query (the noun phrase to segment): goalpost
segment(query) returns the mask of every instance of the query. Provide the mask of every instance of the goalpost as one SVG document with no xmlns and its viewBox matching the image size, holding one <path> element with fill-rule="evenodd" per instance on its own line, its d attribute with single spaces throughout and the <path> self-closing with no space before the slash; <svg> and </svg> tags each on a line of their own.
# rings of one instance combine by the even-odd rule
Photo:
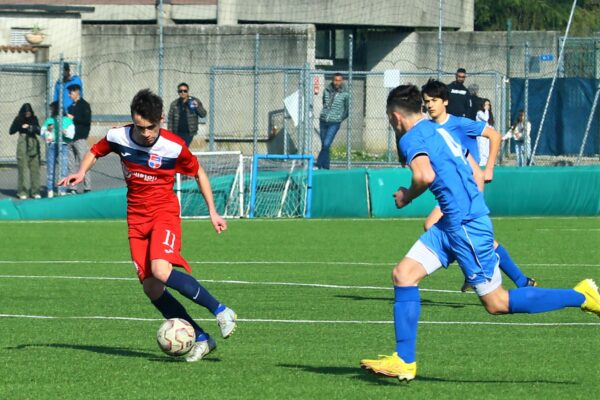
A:
<svg viewBox="0 0 600 400">
<path fill-rule="evenodd" d="M 243 217 L 245 209 L 244 204 L 244 164 L 245 160 L 240 151 L 220 151 L 218 152 L 193 152 L 208 176 L 210 181 L 217 211 L 222 217 L 235 218 Z M 177 174 L 175 188 L 180 205 L 182 218 L 209 218 L 208 208 L 198 189 L 196 181 L 193 177 Z"/>
<path fill-rule="evenodd" d="M 248 216 L 252 218 L 257 217 L 274 218 L 289 217 L 300 217 L 311 218 L 311 201 L 313 166 L 313 155 L 276 155 L 256 154 L 253 159 L 252 167 L 250 200 Z"/>
</svg>

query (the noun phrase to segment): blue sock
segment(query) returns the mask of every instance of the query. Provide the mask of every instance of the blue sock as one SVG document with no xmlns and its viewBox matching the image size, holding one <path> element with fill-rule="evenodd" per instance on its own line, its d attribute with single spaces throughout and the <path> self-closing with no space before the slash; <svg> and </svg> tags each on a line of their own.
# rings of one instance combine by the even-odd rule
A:
<svg viewBox="0 0 600 400">
<path fill-rule="evenodd" d="M 395 286 L 394 289 L 395 298 L 393 311 L 396 342 L 396 351 L 401 359 L 407 363 L 413 363 L 416 359 L 416 346 L 417 330 L 421 306 L 419 288 L 415 286 Z"/>
<path fill-rule="evenodd" d="M 220 304 L 199 282 L 190 275 L 181 272 L 173 269 L 166 283 L 167 286 L 176 290 L 182 294 L 182 295 L 198 304 L 204 306 L 212 313 L 216 315 L 219 308 Z"/>
<path fill-rule="evenodd" d="M 572 289 L 552 289 L 533 287 L 524 287 L 515 289 L 509 290 L 509 313 L 538 313 L 551 311 L 561 309 L 567 307 L 580 307 L 585 301 L 584 295 Z"/>
<path fill-rule="evenodd" d="M 500 243 L 495 251 L 499 257 L 499 268 L 514 282 L 517 287 L 524 287 L 527 285 L 528 279 L 519 268 L 512 259 L 509 254 L 504 247 Z"/>
<path fill-rule="evenodd" d="M 168 319 L 175 318 L 180 318 L 189 322 L 195 330 L 197 338 L 206 335 L 202 328 L 191 318 L 181 303 L 166 290 L 165 290 L 161 296 L 156 300 L 151 303 L 160 311 L 164 318 Z"/>
</svg>

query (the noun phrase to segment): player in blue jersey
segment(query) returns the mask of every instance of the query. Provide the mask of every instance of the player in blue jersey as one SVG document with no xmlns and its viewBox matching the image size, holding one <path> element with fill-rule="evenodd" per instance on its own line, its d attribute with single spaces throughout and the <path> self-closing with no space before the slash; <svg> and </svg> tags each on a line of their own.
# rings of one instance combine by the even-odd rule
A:
<svg viewBox="0 0 600 400">
<path fill-rule="evenodd" d="M 501 134 L 483 122 L 455 116 L 447 113 L 446 108 L 448 101 L 448 90 L 446 85 L 439 81 L 431 79 L 422 88 L 422 97 L 430 118 L 442 128 L 458 138 L 473 160 L 470 164 L 476 176 L 482 176 L 485 183 L 493 181 L 494 168 L 501 141 Z M 517 287 L 532 286 L 537 286 L 536 280 L 525 275 L 512 259 L 506 249 L 496 241 L 494 241 L 495 250 L 499 257 L 499 267 L 514 283 Z M 489 155 L 483 171 L 480 168 L 480 155 L 477 138 L 484 137 L 489 139 Z M 425 230 L 427 230 L 443 217 L 440 207 L 435 207 L 425 221 Z M 472 287 L 465 281 L 461 289 L 464 293 Z M 483 188 L 483 183 L 479 186 Z"/>
<path fill-rule="evenodd" d="M 416 342 L 420 308 L 419 282 L 429 274 L 456 259 L 466 279 L 473 287 L 485 309 L 491 314 L 526 313 L 539 313 L 570 307 L 579 307 L 583 310 L 600 316 L 600 294 L 594 280 L 584 279 L 572 289 L 551 289 L 535 287 L 523 287 L 507 291 L 501 286 L 502 280 L 498 265 L 498 259 L 493 246 L 493 228 L 484 199 L 475 182 L 463 148 L 458 138 L 424 116 L 421 111 L 422 98 L 419 89 L 413 85 L 402 85 L 391 91 L 387 100 L 387 112 L 390 123 L 399 139 L 399 148 L 404 162 L 412 170 L 412 180 L 409 188 L 402 187 L 393 195 L 398 208 L 404 207 L 428 189 L 435 195 L 444 216 L 419 238 L 406 255 L 392 271 L 392 278 L 394 286 L 394 304 L 393 309 L 396 343 L 396 352 L 389 356 L 361 360 L 361 366 L 376 373 L 408 381 L 416 377 Z"/>
</svg>

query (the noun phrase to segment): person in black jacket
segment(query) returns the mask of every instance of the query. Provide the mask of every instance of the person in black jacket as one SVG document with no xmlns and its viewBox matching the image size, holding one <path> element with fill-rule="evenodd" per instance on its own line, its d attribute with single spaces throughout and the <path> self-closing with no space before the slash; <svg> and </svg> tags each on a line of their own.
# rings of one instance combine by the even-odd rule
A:
<svg viewBox="0 0 600 400">
<path fill-rule="evenodd" d="M 447 108 L 446 106 L 447 113 L 461 117 L 468 117 L 470 106 L 470 96 L 468 91 L 464 84 L 466 77 L 466 71 L 464 68 L 460 68 L 456 71 L 455 78 L 456 80 L 447 86 L 449 92 L 448 103 Z"/>
<path fill-rule="evenodd" d="M 75 128 L 75 133 L 74 140 L 69 145 L 69 173 L 71 174 L 77 171 L 82 160 L 85 155 L 89 150 L 87 140 L 90 130 L 92 114 L 90 104 L 81 97 L 81 87 L 76 84 L 69 86 L 69 97 L 73 100 L 73 104 L 69 107 L 67 117 L 72 118 Z M 87 174 L 84 181 L 83 186 L 84 192 L 89 192 L 91 189 L 91 183 L 90 174 Z M 77 188 L 73 187 L 70 192 L 73 194 L 77 194 Z"/>
<path fill-rule="evenodd" d="M 21 107 L 10 128 L 9 134 L 19 133 L 17 145 L 18 183 L 17 192 L 17 196 L 22 200 L 27 199 L 28 195 L 39 200 L 40 196 L 40 143 L 38 137 L 40 133 L 40 127 L 39 122 L 33 111 L 31 104 L 25 102 Z M 30 190 L 27 189 L 25 182 L 25 176 L 29 170 L 30 184 Z"/>
</svg>

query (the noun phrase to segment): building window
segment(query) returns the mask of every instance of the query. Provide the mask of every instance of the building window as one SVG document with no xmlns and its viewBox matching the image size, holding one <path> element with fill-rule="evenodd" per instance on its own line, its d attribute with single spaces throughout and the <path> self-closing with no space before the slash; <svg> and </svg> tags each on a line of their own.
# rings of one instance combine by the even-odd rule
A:
<svg viewBox="0 0 600 400">
<path fill-rule="evenodd" d="M 31 33 L 33 29 L 29 28 L 11 28 L 10 36 L 10 40 L 9 44 L 15 46 L 28 44 L 27 40 L 25 39 L 25 35 Z"/>
</svg>

